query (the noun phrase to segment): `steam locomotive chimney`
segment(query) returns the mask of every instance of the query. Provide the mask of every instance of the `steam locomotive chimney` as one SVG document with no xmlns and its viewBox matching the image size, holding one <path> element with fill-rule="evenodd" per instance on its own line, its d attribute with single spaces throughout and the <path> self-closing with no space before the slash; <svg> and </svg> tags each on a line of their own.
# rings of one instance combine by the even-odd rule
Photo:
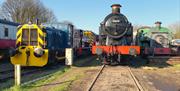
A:
<svg viewBox="0 0 180 91">
<path fill-rule="evenodd" d="M 159 28 L 160 28 L 162 23 L 160 21 L 156 21 L 158 22 L 155 22 L 156 27 Z"/>
<path fill-rule="evenodd" d="M 112 13 L 116 13 L 119 14 L 120 13 L 120 9 L 121 5 L 119 4 L 114 4 L 110 7 L 112 8 Z"/>
</svg>

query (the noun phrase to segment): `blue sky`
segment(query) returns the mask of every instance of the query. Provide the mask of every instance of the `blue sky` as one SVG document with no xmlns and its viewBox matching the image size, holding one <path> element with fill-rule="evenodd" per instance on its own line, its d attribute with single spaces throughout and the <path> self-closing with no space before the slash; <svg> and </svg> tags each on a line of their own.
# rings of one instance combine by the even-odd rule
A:
<svg viewBox="0 0 180 91">
<path fill-rule="evenodd" d="M 122 5 L 121 11 L 129 20 L 132 24 L 147 25 L 153 26 L 155 21 L 162 21 L 163 25 L 166 26 L 175 22 L 180 21 L 180 0 L 41 0 L 44 4 L 54 12 L 58 20 L 58 21 L 62 21 L 67 20 L 73 22 L 73 23 L 77 28 L 93 30 L 94 32 L 98 33 L 98 31 L 99 23 L 103 20 L 105 16 L 112 12 L 110 6 L 115 3 L 118 3 Z M 0 3 L 2 3 L 2 0 L 0 0 Z"/>
</svg>

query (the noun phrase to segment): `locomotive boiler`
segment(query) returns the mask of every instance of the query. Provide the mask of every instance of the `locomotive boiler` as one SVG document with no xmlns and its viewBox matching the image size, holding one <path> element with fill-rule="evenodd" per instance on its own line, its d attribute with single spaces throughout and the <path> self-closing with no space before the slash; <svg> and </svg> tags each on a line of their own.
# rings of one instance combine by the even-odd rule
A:
<svg viewBox="0 0 180 91">
<path fill-rule="evenodd" d="M 123 57 L 124 59 L 125 57 L 126 56 L 135 56 L 139 54 L 140 54 L 140 48 L 141 47 L 132 45 L 133 39 L 133 27 L 129 21 L 128 21 L 127 17 L 120 12 L 120 9 L 121 5 L 119 4 L 113 4 L 111 7 L 113 12 L 106 16 L 102 23 L 100 23 L 99 32 L 99 43 L 92 47 L 92 53 L 98 55 L 100 60 L 104 62 L 102 63 L 109 64 L 117 64 L 121 63 Z"/>
</svg>

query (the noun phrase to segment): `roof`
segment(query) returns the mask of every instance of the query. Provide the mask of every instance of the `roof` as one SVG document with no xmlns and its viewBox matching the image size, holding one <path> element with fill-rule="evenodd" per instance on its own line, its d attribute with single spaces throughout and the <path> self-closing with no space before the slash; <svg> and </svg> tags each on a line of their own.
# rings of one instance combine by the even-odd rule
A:
<svg viewBox="0 0 180 91">
<path fill-rule="evenodd" d="M 3 24 L 12 25 L 13 26 L 17 26 L 21 24 L 13 22 L 3 19 L 0 19 L 0 23 Z"/>
</svg>

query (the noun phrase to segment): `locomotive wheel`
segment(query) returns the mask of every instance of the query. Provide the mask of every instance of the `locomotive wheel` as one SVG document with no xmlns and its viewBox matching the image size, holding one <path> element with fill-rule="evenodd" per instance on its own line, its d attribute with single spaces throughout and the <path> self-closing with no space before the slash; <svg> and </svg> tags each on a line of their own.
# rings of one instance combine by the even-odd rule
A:
<svg viewBox="0 0 180 91">
<path fill-rule="evenodd" d="M 106 54 L 104 54 L 100 57 L 102 57 L 102 64 L 107 65 L 111 64 L 110 63 Z"/>
<path fill-rule="evenodd" d="M 113 66 L 121 64 L 120 63 L 121 58 L 119 54 L 113 54 L 111 57 L 111 65 Z"/>
</svg>

